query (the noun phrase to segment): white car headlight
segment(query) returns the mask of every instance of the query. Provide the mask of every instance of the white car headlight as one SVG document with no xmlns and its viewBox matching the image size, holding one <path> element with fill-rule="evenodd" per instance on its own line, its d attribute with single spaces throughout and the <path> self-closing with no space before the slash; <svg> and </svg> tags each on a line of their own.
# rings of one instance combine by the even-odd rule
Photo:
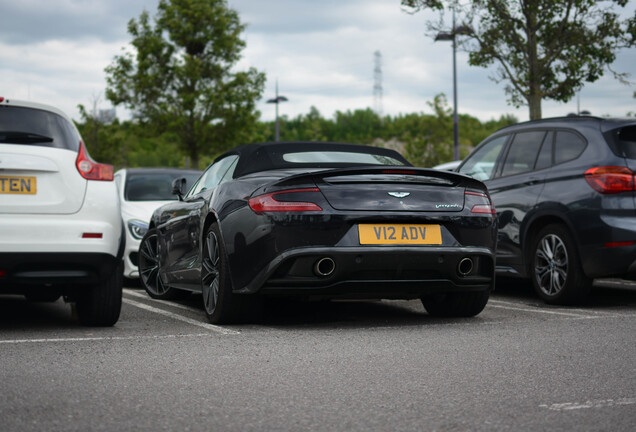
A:
<svg viewBox="0 0 636 432">
<path fill-rule="evenodd" d="M 148 223 L 140 220 L 129 220 L 128 223 L 128 228 L 130 231 L 133 238 L 141 240 L 148 230 Z"/>
</svg>

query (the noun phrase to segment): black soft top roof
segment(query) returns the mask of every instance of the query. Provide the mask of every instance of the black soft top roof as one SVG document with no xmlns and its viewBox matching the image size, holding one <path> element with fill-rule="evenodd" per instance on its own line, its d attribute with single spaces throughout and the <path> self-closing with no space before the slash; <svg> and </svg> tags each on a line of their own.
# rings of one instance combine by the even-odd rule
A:
<svg viewBox="0 0 636 432">
<path fill-rule="evenodd" d="M 215 162 L 229 155 L 239 155 L 239 161 L 234 172 L 234 178 L 257 172 L 277 169 L 296 168 L 339 168 L 363 165 L 365 164 L 345 163 L 321 162 L 304 163 L 288 162 L 283 158 L 284 154 L 299 152 L 324 151 L 333 151 L 376 155 L 394 158 L 407 166 L 412 165 L 396 151 L 388 149 L 363 145 L 343 143 L 298 141 L 296 142 L 277 142 L 255 143 L 236 147 L 216 158 Z"/>
</svg>

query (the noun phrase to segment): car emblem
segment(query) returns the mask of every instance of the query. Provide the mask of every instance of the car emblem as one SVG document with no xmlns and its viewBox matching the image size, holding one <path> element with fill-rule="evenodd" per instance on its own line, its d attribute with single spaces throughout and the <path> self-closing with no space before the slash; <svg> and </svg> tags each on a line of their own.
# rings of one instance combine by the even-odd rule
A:
<svg viewBox="0 0 636 432">
<path fill-rule="evenodd" d="M 403 198 L 408 196 L 411 194 L 408 192 L 388 192 L 388 195 L 398 198 Z"/>
</svg>

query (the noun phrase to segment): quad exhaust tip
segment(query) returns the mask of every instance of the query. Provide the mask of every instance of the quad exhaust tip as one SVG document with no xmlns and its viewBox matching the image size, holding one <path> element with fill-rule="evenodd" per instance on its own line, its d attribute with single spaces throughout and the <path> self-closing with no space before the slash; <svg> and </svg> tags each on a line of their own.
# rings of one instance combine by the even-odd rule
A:
<svg viewBox="0 0 636 432">
<path fill-rule="evenodd" d="M 334 271 L 336 266 L 334 260 L 328 257 L 324 257 L 315 262 L 314 268 L 314 272 L 317 276 L 324 277 L 330 276 Z"/>
<path fill-rule="evenodd" d="M 458 265 L 458 271 L 459 275 L 464 276 L 466 276 L 470 274 L 473 270 L 474 266 L 473 262 L 471 258 L 466 257 L 461 260 L 460 261 Z"/>
</svg>

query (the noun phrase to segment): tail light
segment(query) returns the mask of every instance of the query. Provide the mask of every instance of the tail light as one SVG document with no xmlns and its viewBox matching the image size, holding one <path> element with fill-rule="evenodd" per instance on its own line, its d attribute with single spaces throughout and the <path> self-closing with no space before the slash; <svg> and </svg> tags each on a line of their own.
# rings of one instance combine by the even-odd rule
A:
<svg viewBox="0 0 636 432">
<path fill-rule="evenodd" d="M 112 165 L 97 163 L 91 159 L 86 150 L 84 143 L 80 141 L 80 146 L 78 156 L 76 160 L 76 166 L 81 176 L 88 180 L 112 181 L 114 177 L 114 170 Z"/>
<path fill-rule="evenodd" d="M 465 196 L 473 196 L 485 198 L 486 203 L 482 203 L 474 204 L 471 208 L 471 213 L 486 214 L 496 214 L 496 211 L 491 199 L 488 194 L 480 192 L 468 191 L 464 191 Z"/>
<path fill-rule="evenodd" d="M 635 190 L 635 185 L 634 172 L 625 167 L 607 166 L 609 167 L 596 167 L 588 169 L 585 173 L 585 179 L 592 188 L 603 194 L 612 194 Z"/>
<path fill-rule="evenodd" d="M 289 200 L 289 196 L 284 198 L 279 195 L 291 195 L 301 193 L 310 193 L 314 192 L 319 193 L 319 188 L 309 188 L 307 189 L 299 189 L 279 191 L 258 196 L 250 199 L 249 201 L 249 205 L 252 210 L 259 213 L 262 212 L 293 212 L 316 211 L 322 211 L 322 208 L 316 204 L 312 202 L 297 201 Z"/>
</svg>

